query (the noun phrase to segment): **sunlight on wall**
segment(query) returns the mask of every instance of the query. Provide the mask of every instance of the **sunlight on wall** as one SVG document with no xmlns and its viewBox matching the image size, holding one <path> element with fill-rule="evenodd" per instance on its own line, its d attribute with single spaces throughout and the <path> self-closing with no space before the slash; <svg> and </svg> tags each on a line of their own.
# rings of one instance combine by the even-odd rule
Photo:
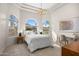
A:
<svg viewBox="0 0 79 59">
<path fill-rule="evenodd" d="M 53 30 L 52 33 L 53 42 L 56 42 L 57 40 L 57 35 Z"/>
<path fill-rule="evenodd" d="M 60 47 L 58 48 L 62 47 L 56 43 L 58 39 L 57 36 L 57 35 L 53 30 L 52 32 L 53 44 L 54 47 Z"/>
</svg>

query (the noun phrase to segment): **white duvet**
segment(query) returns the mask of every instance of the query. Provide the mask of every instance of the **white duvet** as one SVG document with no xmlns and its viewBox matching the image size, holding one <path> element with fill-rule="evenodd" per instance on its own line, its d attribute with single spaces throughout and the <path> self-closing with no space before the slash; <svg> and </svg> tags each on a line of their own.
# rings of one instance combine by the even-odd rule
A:
<svg viewBox="0 0 79 59">
<path fill-rule="evenodd" d="M 37 35 L 31 34 L 33 35 L 28 35 L 28 39 L 26 35 L 26 37 L 25 41 L 27 42 L 28 46 L 28 47 L 32 53 L 34 51 L 37 49 L 47 47 L 51 45 L 50 42 L 50 40 L 48 35 Z"/>
</svg>

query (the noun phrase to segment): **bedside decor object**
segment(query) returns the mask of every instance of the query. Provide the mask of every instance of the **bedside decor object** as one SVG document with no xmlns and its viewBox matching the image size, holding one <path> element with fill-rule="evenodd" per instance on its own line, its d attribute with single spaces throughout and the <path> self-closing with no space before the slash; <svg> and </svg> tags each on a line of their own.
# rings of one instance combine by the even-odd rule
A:
<svg viewBox="0 0 79 59">
<path fill-rule="evenodd" d="M 19 43 L 23 43 L 24 42 L 24 38 L 20 32 L 18 37 L 16 37 L 17 45 Z"/>
</svg>

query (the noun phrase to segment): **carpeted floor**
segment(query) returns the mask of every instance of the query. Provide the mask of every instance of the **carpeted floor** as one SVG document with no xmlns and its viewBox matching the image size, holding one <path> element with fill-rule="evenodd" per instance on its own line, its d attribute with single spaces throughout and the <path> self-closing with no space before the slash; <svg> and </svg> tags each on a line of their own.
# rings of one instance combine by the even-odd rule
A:
<svg viewBox="0 0 79 59">
<path fill-rule="evenodd" d="M 26 44 L 17 44 L 13 45 L 9 47 L 7 47 L 4 51 L 2 55 L 5 56 L 60 56 L 61 54 L 61 48 L 57 47 L 52 47 L 54 48 L 51 47 L 38 50 L 32 53 L 30 53 L 30 51 L 28 49 Z"/>
</svg>

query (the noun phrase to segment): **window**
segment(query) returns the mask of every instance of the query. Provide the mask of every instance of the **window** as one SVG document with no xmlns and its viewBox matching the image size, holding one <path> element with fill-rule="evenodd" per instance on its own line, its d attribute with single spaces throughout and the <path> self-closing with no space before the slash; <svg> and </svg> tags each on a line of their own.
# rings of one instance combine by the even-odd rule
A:
<svg viewBox="0 0 79 59">
<path fill-rule="evenodd" d="M 13 15 L 10 15 L 8 21 L 9 19 L 9 36 L 13 36 L 17 34 L 18 24 L 17 18 Z"/>
<path fill-rule="evenodd" d="M 34 31 L 32 32 L 37 33 L 37 23 L 35 19 L 27 19 L 25 22 L 26 27 L 25 25 L 26 31 Z"/>
<path fill-rule="evenodd" d="M 44 20 L 43 23 L 43 32 L 44 34 L 48 34 L 49 30 L 49 21 L 48 20 Z"/>
<path fill-rule="evenodd" d="M 48 20 L 44 20 L 43 25 L 43 27 L 49 27 L 49 21 Z"/>
<path fill-rule="evenodd" d="M 26 19 L 26 24 L 30 25 L 31 26 L 36 26 L 37 24 L 37 22 L 33 19 L 28 19 L 27 21 Z"/>
</svg>

